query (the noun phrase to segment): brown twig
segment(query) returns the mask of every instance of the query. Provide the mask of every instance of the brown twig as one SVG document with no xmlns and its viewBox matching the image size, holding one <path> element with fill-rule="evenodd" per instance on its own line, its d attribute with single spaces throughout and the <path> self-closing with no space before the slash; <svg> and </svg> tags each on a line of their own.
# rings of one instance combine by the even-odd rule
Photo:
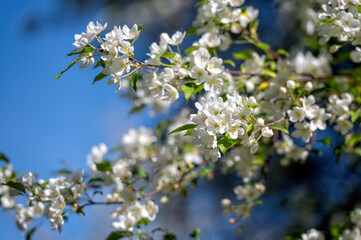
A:
<svg viewBox="0 0 361 240">
<path fill-rule="evenodd" d="M 147 197 L 150 198 L 155 195 L 161 192 L 169 187 L 173 185 L 179 184 L 183 181 L 184 177 L 185 177 L 189 174 L 195 169 L 205 165 L 209 162 L 210 162 L 210 159 L 207 160 L 197 165 L 192 169 L 189 170 L 184 173 L 174 182 L 169 183 L 163 186 L 163 187 L 156 190 L 152 192 L 147 194 Z"/>
<path fill-rule="evenodd" d="M 192 169 L 190 169 L 182 174 L 176 181 L 169 183 L 158 189 L 145 195 L 145 196 L 140 197 L 138 200 L 144 199 L 146 196 L 148 199 L 158 194 L 163 191 L 169 187 L 174 185 L 179 184 L 183 181 L 183 179 L 195 169 L 205 165 L 211 161 L 212 160 L 208 159 L 197 165 Z M 74 207 L 79 208 L 83 208 L 87 206 L 94 205 L 106 205 L 123 204 L 123 202 L 95 202 L 91 200 L 88 200 L 88 203 L 87 203 L 80 205 L 74 205 Z"/>
<path fill-rule="evenodd" d="M 139 67 L 145 66 L 150 67 L 152 67 L 164 69 L 164 66 L 158 65 L 148 64 L 140 61 L 133 58 L 131 58 L 129 59 L 139 64 Z"/>
</svg>

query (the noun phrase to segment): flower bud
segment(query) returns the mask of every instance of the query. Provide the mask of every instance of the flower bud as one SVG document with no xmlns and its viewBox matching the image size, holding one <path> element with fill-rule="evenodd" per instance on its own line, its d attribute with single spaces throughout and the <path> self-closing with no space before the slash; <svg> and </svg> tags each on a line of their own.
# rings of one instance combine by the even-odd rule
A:
<svg viewBox="0 0 361 240">
<path fill-rule="evenodd" d="M 280 91 L 285 94 L 287 93 L 287 89 L 284 87 L 280 87 Z"/>
<path fill-rule="evenodd" d="M 271 129 L 267 127 L 266 127 L 262 129 L 262 136 L 267 138 L 273 136 L 273 132 L 272 129 Z"/>
<path fill-rule="evenodd" d="M 257 103 L 256 99 L 252 96 L 250 97 L 249 98 L 247 104 L 252 105 L 258 104 Z"/>
<path fill-rule="evenodd" d="M 254 125 L 259 126 L 263 126 L 264 124 L 264 119 L 262 118 L 258 118 L 257 121 L 258 122 Z"/>
<path fill-rule="evenodd" d="M 307 91 L 311 91 L 313 87 L 312 81 L 311 83 L 310 81 L 305 84 L 305 88 Z"/>
<path fill-rule="evenodd" d="M 168 202 L 169 201 L 169 197 L 165 195 L 166 196 L 162 196 L 160 199 L 160 203 L 164 204 Z"/>
<path fill-rule="evenodd" d="M 283 158 L 283 160 L 282 158 L 280 162 L 281 166 L 285 167 L 290 165 L 290 160 L 286 158 Z"/>
<path fill-rule="evenodd" d="M 340 47 L 339 45 L 335 45 L 335 44 L 329 47 L 331 48 L 329 49 L 330 53 L 334 53 L 337 52 Z"/>
<path fill-rule="evenodd" d="M 287 88 L 292 89 L 296 88 L 295 87 L 295 82 L 292 80 L 288 80 L 286 83 Z"/>
<path fill-rule="evenodd" d="M 225 198 L 226 199 L 222 199 L 221 201 L 221 205 L 224 207 L 227 207 L 231 205 L 231 201 L 230 200 Z"/>
</svg>

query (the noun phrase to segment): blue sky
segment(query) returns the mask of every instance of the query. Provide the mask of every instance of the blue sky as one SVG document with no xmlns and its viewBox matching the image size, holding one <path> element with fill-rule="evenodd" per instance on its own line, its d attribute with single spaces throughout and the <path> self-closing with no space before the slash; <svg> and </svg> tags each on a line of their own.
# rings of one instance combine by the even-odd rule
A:
<svg viewBox="0 0 361 240">
<path fill-rule="evenodd" d="M 114 91 L 114 86 L 108 87 L 104 81 L 91 86 L 92 80 L 99 70 L 72 68 L 54 83 L 53 78 L 71 62 L 72 58 L 65 58 L 66 54 L 73 50 L 72 43 L 74 34 L 83 32 L 89 20 L 102 20 L 96 16 L 83 17 L 72 21 L 65 21 L 61 24 L 46 26 L 32 34 L 24 34 L 21 30 L 25 14 L 34 9 L 40 13 L 52 10 L 54 1 L 29 1 L 21 0 L 19 1 L 5 1 L 2 7 L 3 11 L 0 18 L 2 32 L 0 40 L 0 46 L 2 54 L 0 66 L 1 70 L 0 91 L 0 152 L 4 152 L 9 158 L 17 172 L 22 173 L 29 171 L 34 171 L 42 178 L 52 177 L 50 172 L 64 167 L 59 160 L 63 159 L 81 168 L 86 168 L 86 157 L 93 145 L 103 142 L 110 146 L 117 144 L 121 139 L 122 134 L 132 127 L 136 127 L 141 124 L 152 127 L 158 119 L 150 120 L 143 124 L 142 120 L 147 114 L 131 116 L 128 114 L 130 106 L 129 102 L 120 99 Z M 0 213 L 0 239 L 24 239 L 16 228 L 13 213 Z M 74 216 L 66 226 L 62 235 L 45 231 L 39 237 L 49 236 L 53 239 L 74 239 L 75 227 L 83 229 L 86 223 L 84 218 Z M 137 46 L 140 53 L 147 51 L 139 40 Z M 49 224 L 45 220 L 43 229 L 50 229 Z"/>
</svg>

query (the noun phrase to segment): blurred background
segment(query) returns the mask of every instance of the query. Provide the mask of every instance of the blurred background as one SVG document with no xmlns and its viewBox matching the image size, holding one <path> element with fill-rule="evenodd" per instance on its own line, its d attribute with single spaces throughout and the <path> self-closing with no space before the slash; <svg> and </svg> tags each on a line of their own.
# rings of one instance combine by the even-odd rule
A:
<svg viewBox="0 0 361 240">
<path fill-rule="evenodd" d="M 143 60 L 150 44 L 158 39 L 161 32 L 173 33 L 177 30 L 184 30 L 189 27 L 196 14 L 195 0 L 41 0 L 33 1 L 4 1 L 0 18 L 2 32 L 0 40 L 0 47 L 4 55 L 1 59 L 0 102 L 0 151 L 6 154 L 17 172 L 35 171 L 41 179 L 56 176 L 51 172 L 64 167 L 64 162 L 86 169 L 86 157 L 93 145 L 103 142 L 110 147 L 120 142 L 122 135 L 132 128 L 142 125 L 154 128 L 166 115 L 160 115 L 150 118 L 147 112 L 129 115 L 130 103 L 115 93 L 113 87 L 108 87 L 104 81 L 91 85 L 96 72 L 90 68 L 85 70 L 74 67 L 54 83 L 53 78 L 70 63 L 71 59 L 64 56 L 73 50 L 74 35 L 83 32 L 89 21 L 108 22 L 108 30 L 115 25 L 143 24 L 143 31 L 136 43 L 135 52 L 137 59 Z M 169 203 L 162 206 L 157 220 L 150 227 L 164 226 L 184 240 L 196 228 L 202 229 L 201 239 L 217 240 L 224 239 L 281 239 L 296 229 L 304 231 L 311 227 L 323 230 L 331 223 L 344 220 L 347 212 L 353 209 L 361 198 L 360 179 L 360 167 L 354 163 L 356 159 L 344 157 L 338 166 L 330 148 L 317 147 L 326 152 L 321 159 L 311 155 L 305 165 L 293 165 L 287 168 L 280 167 L 277 157 L 273 159 L 267 182 L 267 192 L 263 197 L 264 205 L 254 207 L 250 219 L 243 225 L 244 233 L 236 234 L 236 227 L 228 224 L 229 217 L 221 214 L 220 200 L 225 197 L 234 198 L 232 189 L 242 181 L 231 175 L 226 177 L 217 173 L 213 181 L 202 180 L 196 189 L 191 189 L 189 199 L 174 195 Z M 71 215 L 68 222 L 64 225 L 62 235 L 50 230 L 50 225 L 47 220 L 35 222 L 42 225 L 34 234 L 34 239 L 104 239 L 111 230 L 110 207 L 101 206 L 85 209 L 86 216 Z M 260 9 L 260 37 L 275 48 L 288 47 L 299 40 L 285 14 L 277 13 L 275 2 L 268 0 L 253 0 L 246 3 Z M 24 239 L 24 235 L 16 229 L 14 212 L 2 211 L 0 215 L 0 239 Z M 320 132 L 320 138 L 327 136 L 336 139 L 333 145 L 342 140 L 334 132 Z M 184 44 L 186 49 L 193 41 L 189 37 Z M 176 112 L 172 110 L 169 116 Z"/>
</svg>

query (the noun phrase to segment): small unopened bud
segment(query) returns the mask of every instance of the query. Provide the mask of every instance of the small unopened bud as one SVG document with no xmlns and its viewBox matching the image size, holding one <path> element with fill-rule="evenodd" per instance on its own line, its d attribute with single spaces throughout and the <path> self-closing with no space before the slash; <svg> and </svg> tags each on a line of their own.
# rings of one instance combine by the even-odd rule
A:
<svg viewBox="0 0 361 240">
<path fill-rule="evenodd" d="M 292 80 L 288 80 L 286 83 L 287 88 L 292 89 L 296 88 L 295 87 L 295 82 Z"/>
<path fill-rule="evenodd" d="M 231 26 L 231 29 L 230 29 L 232 33 L 237 34 L 239 34 L 240 33 L 242 29 L 241 25 L 237 23 L 233 23 Z"/>
<path fill-rule="evenodd" d="M 312 81 L 311 83 L 310 81 L 305 84 L 305 88 L 307 91 L 311 91 L 313 87 Z"/>
<path fill-rule="evenodd" d="M 229 223 L 232 224 L 233 224 L 237 221 L 233 218 L 231 218 L 230 220 L 229 218 Z"/>
<path fill-rule="evenodd" d="M 287 89 L 284 87 L 280 87 L 280 91 L 283 93 L 287 93 Z"/>
<path fill-rule="evenodd" d="M 114 212 L 110 214 L 110 218 L 114 219 L 115 218 L 117 217 L 118 213 L 116 212 Z"/>
<path fill-rule="evenodd" d="M 329 49 L 330 53 L 334 53 L 338 51 L 340 47 L 339 45 L 335 45 L 335 44 L 329 47 L 331 48 Z"/>
<path fill-rule="evenodd" d="M 160 203 L 164 204 L 168 202 L 169 201 L 169 197 L 167 196 L 162 196 L 160 199 Z"/>
<path fill-rule="evenodd" d="M 224 207 L 227 207 L 231 205 L 231 201 L 230 200 L 225 198 L 226 199 L 222 199 L 221 201 L 221 205 Z"/>
<path fill-rule="evenodd" d="M 252 105 L 258 104 L 257 103 L 256 99 L 252 96 L 250 97 L 249 98 L 247 104 Z"/>
<path fill-rule="evenodd" d="M 281 166 L 285 167 L 288 166 L 289 166 L 291 161 L 289 159 L 285 158 L 283 158 L 283 160 L 282 158 L 280 162 Z"/>
<path fill-rule="evenodd" d="M 304 99 L 303 98 L 299 98 L 298 101 L 301 103 L 303 103 Z"/>
<path fill-rule="evenodd" d="M 232 212 L 230 208 L 224 208 L 222 211 L 223 214 L 226 215 Z"/>
<path fill-rule="evenodd" d="M 262 118 L 258 118 L 257 121 L 256 126 L 263 126 L 264 124 L 264 119 Z"/>
</svg>

